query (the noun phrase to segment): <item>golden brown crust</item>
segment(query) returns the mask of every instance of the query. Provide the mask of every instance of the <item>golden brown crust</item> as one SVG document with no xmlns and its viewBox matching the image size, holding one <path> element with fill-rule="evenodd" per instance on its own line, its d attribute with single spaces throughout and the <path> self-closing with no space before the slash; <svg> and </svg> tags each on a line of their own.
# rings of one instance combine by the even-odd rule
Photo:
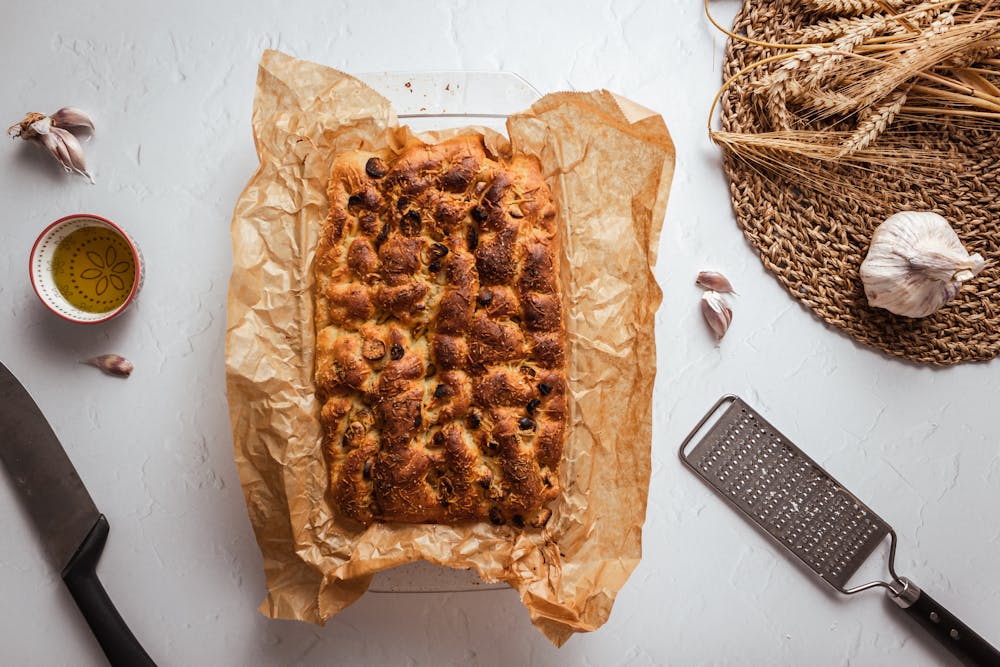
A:
<svg viewBox="0 0 1000 667">
<path fill-rule="evenodd" d="M 558 495 L 558 471 L 566 430 L 563 308 L 559 290 L 555 211 L 550 192 L 533 158 L 490 159 L 479 135 L 463 135 L 432 146 L 414 141 L 397 153 L 352 152 L 336 159 L 329 186 L 330 212 L 321 235 L 316 257 L 317 388 L 333 497 L 344 514 L 365 524 L 376 521 L 453 523 L 470 519 L 541 527 L 551 513 L 543 505 Z"/>
</svg>

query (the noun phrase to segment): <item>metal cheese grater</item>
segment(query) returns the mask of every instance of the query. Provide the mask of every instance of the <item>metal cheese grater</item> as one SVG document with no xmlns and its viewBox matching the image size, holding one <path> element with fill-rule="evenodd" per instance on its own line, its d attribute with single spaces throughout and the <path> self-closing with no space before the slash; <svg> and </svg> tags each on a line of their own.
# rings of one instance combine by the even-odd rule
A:
<svg viewBox="0 0 1000 667">
<path fill-rule="evenodd" d="M 895 573 L 896 534 L 890 526 L 742 400 L 731 394 L 720 399 L 683 441 L 679 453 L 682 462 L 697 474 L 716 491 L 830 585 L 842 593 L 851 594 L 874 588 L 883 587 L 898 606 L 966 664 L 1000 666 L 1000 652 L 909 580 Z M 875 581 L 847 588 L 848 581 L 887 535 L 890 539 L 888 567 L 891 581 Z M 705 434 L 689 452 L 685 451 L 697 434 L 707 428 Z M 725 410 L 713 421 L 725 405 Z"/>
</svg>

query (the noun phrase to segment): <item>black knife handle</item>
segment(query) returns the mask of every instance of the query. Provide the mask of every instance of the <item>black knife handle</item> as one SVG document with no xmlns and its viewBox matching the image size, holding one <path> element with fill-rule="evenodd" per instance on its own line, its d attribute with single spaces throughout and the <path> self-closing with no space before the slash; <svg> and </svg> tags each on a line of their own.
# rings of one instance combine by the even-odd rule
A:
<svg viewBox="0 0 1000 667">
<path fill-rule="evenodd" d="M 101 555 L 109 533 L 109 524 L 103 513 L 62 573 L 62 578 L 112 666 L 143 667 L 156 667 L 154 663 L 136 639 L 120 615 L 97 577 L 96 566 Z"/>
<path fill-rule="evenodd" d="M 912 619 L 944 646 L 964 664 L 980 667 L 1000 667 L 1000 653 L 984 639 L 931 597 L 906 578 L 900 578 L 904 587 L 898 596 L 892 598 L 903 610 Z"/>
</svg>

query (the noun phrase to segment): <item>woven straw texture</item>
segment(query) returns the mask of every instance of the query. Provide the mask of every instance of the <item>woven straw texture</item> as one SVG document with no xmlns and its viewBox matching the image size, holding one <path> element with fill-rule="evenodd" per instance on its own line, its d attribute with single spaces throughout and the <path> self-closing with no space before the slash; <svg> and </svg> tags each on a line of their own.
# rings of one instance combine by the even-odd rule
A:
<svg viewBox="0 0 1000 667">
<path fill-rule="evenodd" d="M 756 248 L 764 264 L 793 295 L 827 323 L 884 352 L 918 362 L 942 365 L 993 359 L 1000 351 L 1000 311 L 997 286 L 1000 270 L 1000 133 L 942 124 L 910 125 L 904 139 L 915 147 L 936 149 L 949 153 L 938 166 L 911 171 L 901 184 L 900 174 L 866 174 L 864 188 L 881 196 L 867 202 L 835 189 L 819 189 L 770 174 L 728 155 L 725 162 L 736 217 L 747 239 Z M 874 229 L 891 214 L 905 210 L 932 210 L 948 218 L 969 252 L 980 252 L 991 265 L 963 288 L 958 297 L 933 315 L 916 321 L 868 306 L 859 274 Z M 762 41 L 788 43 L 802 23 L 804 14 L 795 0 L 746 0 L 732 31 Z M 744 76 L 728 89 L 722 100 L 722 129 L 734 132 L 756 132 L 769 130 L 765 111 L 751 93 Z M 775 52 L 730 39 L 723 68 L 726 80 L 742 68 Z"/>
</svg>

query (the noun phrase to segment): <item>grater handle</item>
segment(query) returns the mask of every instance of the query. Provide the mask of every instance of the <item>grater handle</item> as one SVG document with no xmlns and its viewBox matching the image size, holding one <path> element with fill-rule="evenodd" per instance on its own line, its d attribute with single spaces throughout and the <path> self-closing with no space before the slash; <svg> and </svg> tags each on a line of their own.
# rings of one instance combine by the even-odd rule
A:
<svg viewBox="0 0 1000 667">
<path fill-rule="evenodd" d="M 899 584 L 895 584 L 890 597 L 910 617 L 965 664 L 980 667 L 1000 667 L 1000 652 L 930 596 L 905 577 L 899 577 Z"/>
</svg>

